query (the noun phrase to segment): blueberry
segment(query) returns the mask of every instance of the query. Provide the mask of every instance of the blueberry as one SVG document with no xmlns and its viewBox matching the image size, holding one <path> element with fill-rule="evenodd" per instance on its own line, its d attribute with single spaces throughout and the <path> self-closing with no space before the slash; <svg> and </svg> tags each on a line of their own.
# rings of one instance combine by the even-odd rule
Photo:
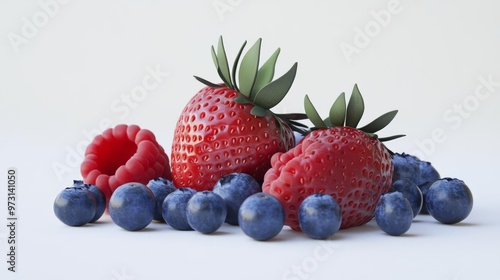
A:
<svg viewBox="0 0 500 280">
<path fill-rule="evenodd" d="M 473 204 L 473 197 L 469 188 L 462 180 L 449 178 L 443 178 L 433 183 L 428 190 L 426 196 L 426 203 L 427 209 L 431 215 L 433 217 L 441 223 L 450 224 L 458 223 L 466 218 L 472 210 Z"/>
<path fill-rule="evenodd" d="M 223 198 L 227 208 L 227 213 L 226 222 L 232 225 L 238 225 L 238 210 L 245 199 L 251 195 L 261 191 L 261 186 L 254 178 L 247 174 L 243 173 L 234 173 L 227 175 L 218 180 L 213 189 L 213 192 L 219 195 Z"/>
<path fill-rule="evenodd" d="M 96 186 L 92 184 L 85 184 L 83 181 L 79 180 L 74 180 L 73 186 L 76 187 L 84 187 L 88 189 L 95 198 L 96 200 L 96 211 L 94 216 L 90 221 L 90 223 L 93 223 L 100 219 L 104 213 L 106 208 L 106 199 L 104 195 L 100 189 Z"/>
<path fill-rule="evenodd" d="M 423 202 L 423 196 L 421 191 L 419 187 L 413 182 L 406 178 L 395 181 L 392 185 L 391 192 L 395 192 L 397 191 L 402 193 L 406 199 L 410 202 L 413 212 L 413 217 L 417 216 L 422 208 Z"/>
<path fill-rule="evenodd" d="M 140 230 L 149 225 L 152 221 L 155 211 L 156 204 L 154 196 L 151 190 L 144 185 L 140 183 L 133 182 L 122 185 L 115 190 L 112 195 L 109 202 L 109 213 L 113 222 L 124 229 L 132 231 Z"/>
<path fill-rule="evenodd" d="M 399 154 L 400 153 L 395 153 L 392 160 L 394 165 L 393 178 L 393 182 L 401 179 L 406 178 L 417 184 L 420 176 L 420 161 L 417 157 L 405 153 Z"/>
<path fill-rule="evenodd" d="M 226 217 L 227 211 L 224 201 L 219 195 L 211 191 L 202 191 L 194 194 L 189 200 L 187 204 L 187 210 L 186 215 L 189 225 L 195 230 L 202 233 L 211 233 L 219 229 L 224 222 Z"/>
<path fill-rule="evenodd" d="M 440 175 L 436 169 L 434 168 L 430 162 L 422 161 L 421 161 L 419 166 L 420 168 L 421 175 L 419 180 L 417 183 L 423 195 L 423 205 L 421 210 L 420 213 L 424 214 L 428 214 L 427 208 L 426 205 L 425 198 L 427 191 L 432 184 L 436 181 L 440 179 Z"/>
<path fill-rule="evenodd" d="M 189 199 L 197 192 L 193 189 L 189 188 L 180 188 L 167 195 L 162 205 L 162 213 L 163 217 L 167 224 L 168 224 L 175 229 L 180 230 L 194 230 L 189 224 L 186 216 L 187 206 Z"/>
<path fill-rule="evenodd" d="M 420 161 L 419 163 L 420 175 L 416 183 L 418 186 L 422 186 L 426 184 L 431 184 L 440 179 L 440 175 L 439 173 L 430 162 L 424 161 Z"/>
<path fill-rule="evenodd" d="M 148 182 L 147 187 L 152 191 L 155 198 L 156 204 L 156 210 L 153 219 L 157 221 L 164 222 L 163 213 L 162 215 L 163 210 L 162 205 L 167 195 L 177 190 L 172 181 L 160 177 L 158 178 L 152 179 Z"/>
<path fill-rule="evenodd" d="M 325 194 L 312 194 L 305 199 L 301 204 L 298 211 L 298 218 L 301 230 L 308 236 L 315 239 L 326 239 L 331 236 L 339 230 L 341 223 L 341 211 L 339 205 L 332 196 Z"/>
<path fill-rule="evenodd" d="M 239 210 L 238 218 L 240 227 L 245 234 L 254 239 L 261 241 L 268 240 L 278 235 L 284 226 L 285 214 L 283 207 L 277 198 L 269 194 L 263 193 L 256 193 L 247 198 L 242 204 Z"/>
<path fill-rule="evenodd" d="M 380 229 L 390 235 L 397 236 L 401 235 L 408 231 L 411 225 L 413 218 L 413 211 L 409 201 L 405 198 L 403 194 L 399 192 L 390 192 L 392 193 L 387 193 L 381 196 L 376 206 L 375 213 L 375 220 Z"/>
<path fill-rule="evenodd" d="M 53 208 L 56 216 L 63 223 L 70 226 L 81 226 L 91 221 L 95 215 L 97 206 L 95 198 L 87 188 L 78 186 L 76 187 L 68 187 L 61 191 L 55 199 Z"/>
</svg>

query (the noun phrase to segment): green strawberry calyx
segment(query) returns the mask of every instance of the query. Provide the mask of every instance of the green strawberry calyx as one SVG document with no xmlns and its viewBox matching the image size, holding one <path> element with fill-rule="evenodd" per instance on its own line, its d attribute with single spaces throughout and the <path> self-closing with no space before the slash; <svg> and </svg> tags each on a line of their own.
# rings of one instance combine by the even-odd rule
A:
<svg viewBox="0 0 500 280">
<path fill-rule="evenodd" d="M 250 113 L 255 116 L 262 117 L 269 113 L 288 124 L 292 130 L 304 133 L 305 125 L 296 121 L 307 118 L 306 114 L 299 113 L 283 114 L 276 114 L 269 110 L 281 102 L 288 92 L 292 85 L 296 75 L 298 65 L 297 61 L 285 74 L 274 80 L 275 68 L 277 59 L 280 52 L 280 48 L 278 48 L 259 69 L 261 45 L 262 39 L 259 38 L 250 48 L 241 59 L 241 64 L 240 59 L 247 42 L 245 41 L 241 47 L 236 57 L 231 69 L 230 69 L 224 45 L 222 36 L 220 36 L 216 50 L 213 45 L 211 49 L 212 58 L 218 73 L 224 84 L 213 83 L 194 75 L 197 80 L 206 85 L 212 87 L 228 87 L 242 94 L 235 98 L 235 101 L 241 104 L 249 104 L 253 106 Z"/>
<path fill-rule="evenodd" d="M 343 92 L 339 95 L 331 107 L 327 118 L 322 119 L 315 108 L 307 95 L 304 97 L 304 108 L 307 116 L 314 126 L 312 129 L 318 129 L 339 126 L 345 126 L 355 128 L 364 132 L 371 137 L 378 139 L 381 142 L 393 140 L 405 136 L 401 134 L 387 137 L 380 137 L 375 133 L 386 127 L 394 118 L 399 110 L 390 111 L 380 116 L 371 122 L 359 128 L 357 127 L 363 115 L 365 108 L 363 98 L 356 83 L 355 84 L 348 103 L 346 104 L 345 92 Z"/>
</svg>

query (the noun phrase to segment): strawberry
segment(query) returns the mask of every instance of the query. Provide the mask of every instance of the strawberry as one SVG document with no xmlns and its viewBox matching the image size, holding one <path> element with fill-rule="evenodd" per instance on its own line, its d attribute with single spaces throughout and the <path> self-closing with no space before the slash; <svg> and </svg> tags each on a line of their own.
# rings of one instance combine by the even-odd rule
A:
<svg viewBox="0 0 500 280">
<path fill-rule="evenodd" d="M 271 156 L 278 152 L 285 152 L 295 144 L 292 129 L 297 129 L 300 124 L 292 120 L 307 117 L 302 114 L 277 115 L 270 110 L 284 98 L 293 83 L 297 68 L 297 62 L 281 77 L 272 81 L 279 49 L 259 68 L 261 38 L 256 42 L 243 57 L 239 67 L 238 86 L 236 82 L 236 74 L 239 58 L 247 42 L 245 42 L 238 53 L 230 73 L 222 38 L 218 42 L 217 53 L 212 46 L 212 57 L 220 77 L 224 83 L 216 84 L 195 76 L 195 78 L 206 86 L 193 96 L 183 110 L 177 122 L 172 143 L 171 164 L 174 184 L 179 187 L 190 187 L 197 190 L 211 190 L 219 178 L 234 172 L 249 174 L 262 182 L 265 173 L 270 167 Z"/>
<path fill-rule="evenodd" d="M 104 194 L 108 202 L 112 194 L 120 185 L 131 182 L 138 182 L 144 184 L 157 177 L 162 177 L 166 179 L 171 179 L 171 174 L 168 157 L 163 149 L 157 142 L 153 133 L 146 129 L 142 129 L 136 125 L 126 125 L 122 124 L 106 130 L 100 135 L 96 136 L 86 149 L 85 156 L 80 168 L 84 181 L 88 184 L 96 185 Z"/>
<path fill-rule="evenodd" d="M 342 213 L 342 229 L 364 224 L 373 218 L 376 204 L 380 196 L 391 188 L 393 169 L 390 151 L 385 148 L 381 141 L 394 139 L 403 136 L 399 135 L 385 138 L 378 138 L 374 133 L 383 128 L 395 117 L 397 111 L 388 112 L 362 128 L 356 129 L 364 110 L 364 102 L 356 84 L 346 109 L 345 93 L 339 96 L 331 108 L 329 118 L 322 120 L 306 94 L 305 101 L 306 114 L 315 127 L 297 146 L 285 153 L 276 153 L 271 160 L 272 166 L 265 175 L 263 186 L 263 192 L 276 196 L 284 206 L 286 213 L 286 219 L 285 224 L 295 230 L 300 231 L 298 219 L 298 210 L 301 203 L 306 197 L 314 193 L 323 193 L 331 195 L 339 203 Z"/>
</svg>

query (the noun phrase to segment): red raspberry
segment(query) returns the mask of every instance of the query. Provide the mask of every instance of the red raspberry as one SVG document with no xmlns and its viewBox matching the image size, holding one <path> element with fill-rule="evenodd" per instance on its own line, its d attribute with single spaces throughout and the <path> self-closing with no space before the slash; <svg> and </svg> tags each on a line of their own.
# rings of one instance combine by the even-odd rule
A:
<svg viewBox="0 0 500 280">
<path fill-rule="evenodd" d="M 106 130 L 100 135 L 96 136 L 86 150 L 84 159 L 81 165 L 81 173 L 85 182 L 89 184 L 95 184 L 106 196 L 107 202 L 116 188 L 123 184 L 131 182 L 138 182 L 146 185 L 150 180 L 159 177 L 171 180 L 172 176 L 169 164 L 169 159 L 164 150 L 157 142 L 153 133 L 136 125 L 127 126 L 123 124 Z"/>
</svg>

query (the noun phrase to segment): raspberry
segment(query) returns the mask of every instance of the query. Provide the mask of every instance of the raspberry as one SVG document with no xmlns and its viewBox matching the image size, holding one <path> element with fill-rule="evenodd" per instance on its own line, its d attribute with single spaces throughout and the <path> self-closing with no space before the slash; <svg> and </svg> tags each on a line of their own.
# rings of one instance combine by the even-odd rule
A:
<svg viewBox="0 0 500 280">
<path fill-rule="evenodd" d="M 87 148 L 85 152 L 85 157 L 81 165 L 81 173 L 86 183 L 96 185 L 104 194 L 108 202 L 112 194 L 120 185 L 131 182 L 135 182 L 146 184 L 152 179 L 159 177 L 171 180 L 172 176 L 169 164 L 169 159 L 164 150 L 157 142 L 153 133 L 136 125 L 127 126 L 123 124 L 106 130 L 100 135 L 96 136 Z"/>
</svg>

